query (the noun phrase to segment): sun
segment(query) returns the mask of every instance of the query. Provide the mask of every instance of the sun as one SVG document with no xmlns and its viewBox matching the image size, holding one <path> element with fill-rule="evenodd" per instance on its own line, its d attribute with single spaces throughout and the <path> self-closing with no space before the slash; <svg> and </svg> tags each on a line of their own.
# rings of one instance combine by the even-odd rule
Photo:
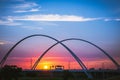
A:
<svg viewBox="0 0 120 80">
<path fill-rule="evenodd" d="M 46 66 L 45 64 L 44 69 L 47 70 L 48 68 L 47 64 Z"/>
</svg>

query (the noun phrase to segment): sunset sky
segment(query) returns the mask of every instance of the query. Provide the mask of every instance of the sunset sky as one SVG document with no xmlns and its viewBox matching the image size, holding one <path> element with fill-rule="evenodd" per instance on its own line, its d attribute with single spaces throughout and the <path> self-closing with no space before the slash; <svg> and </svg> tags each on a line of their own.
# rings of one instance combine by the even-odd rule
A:
<svg viewBox="0 0 120 80">
<path fill-rule="evenodd" d="M 107 52 L 120 64 L 120 0 L 0 0 L 0 60 L 1 60 L 8 50 L 17 42 L 21 39 L 30 35 L 37 34 L 42 34 L 51 36 L 59 40 L 61 40 L 69 38 L 78 38 L 87 40 L 97 45 L 103 49 Z M 32 61 L 32 66 L 37 59 L 45 50 L 56 42 L 48 38 L 44 37 L 34 37 L 24 41 L 13 50 L 5 63 L 6 64 L 15 64 L 25 69 L 30 69 L 31 65 L 31 59 Z M 100 68 L 111 68 L 115 67 L 113 63 L 109 60 L 109 58 L 104 55 L 101 51 L 87 43 L 81 41 L 77 41 L 73 40 L 73 41 L 62 42 L 66 45 L 83 61 L 88 68 L 93 68 L 91 67 Z M 39 64 L 37 68 L 38 69 L 43 69 L 45 65 L 64 65 L 66 69 L 68 69 L 70 64 L 70 69 L 77 69 L 81 68 L 75 60 L 65 48 L 59 44 L 53 48 L 47 53 Z"/>
</svg>

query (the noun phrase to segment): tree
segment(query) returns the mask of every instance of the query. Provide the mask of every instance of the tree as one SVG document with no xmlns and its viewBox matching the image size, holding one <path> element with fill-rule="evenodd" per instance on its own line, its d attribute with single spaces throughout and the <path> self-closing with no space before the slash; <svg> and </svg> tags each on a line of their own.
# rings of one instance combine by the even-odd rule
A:
<svg viewBox="0 0 120 80">
<path fill-rule="evenodd" d="M 21 71 L 22 73 L 22 68 L 20 68 L 14 65 L 5 65 L 2 69 L 1 67 L 0 73 L 1 79 L 4 80 L 18 80 L 18 76 L 19 78 Z"/>
</svg>

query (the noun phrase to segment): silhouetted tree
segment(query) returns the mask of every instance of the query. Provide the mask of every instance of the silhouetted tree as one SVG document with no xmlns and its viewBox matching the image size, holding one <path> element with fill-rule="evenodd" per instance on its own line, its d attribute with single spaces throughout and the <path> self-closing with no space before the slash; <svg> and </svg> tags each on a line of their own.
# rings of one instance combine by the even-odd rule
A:
<svg viewBox="0 0 120 80">
<path fill-rule="evenodd" d="M 4 80 L 18 80 L 18 76 L 19 78 L 21 71 L 22 73 L 22 68 L 20 68 L 14 65 L 5 65 L 2 69 L 1 67 L 0 73 L 1 79 Z"/>
</svg>

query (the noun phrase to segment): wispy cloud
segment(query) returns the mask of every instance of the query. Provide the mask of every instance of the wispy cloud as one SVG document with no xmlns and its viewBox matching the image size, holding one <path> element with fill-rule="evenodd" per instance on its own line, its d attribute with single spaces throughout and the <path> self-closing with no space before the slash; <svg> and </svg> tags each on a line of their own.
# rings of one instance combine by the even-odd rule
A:
<svg viewBox="0 0 120 80">
<path fill-rule="evenodd" d="M 17 10 L 13 12 L 18 13 L 31 12 L 35 12 L 39 11 L 39 8 L 32 8 L 34 9 L 26 10 Z"/>
<path fill-rule="evenodd" d="M 112 19 L 108 18 L 105 18 L 104 21 L 120 21 L 120 18 L 116 18 L 114 19 L 110 18 Z"/>
<path fill-rule="evenodd" d="M 100 20 L 100 18 L 85 18 L 81 16 L 71 15 L 66 15 L 52 14 L 46 14 L 48 15 L 44 14 L 46 15 L 31 15 L 21 16 L 11 17 L 11 19 L 16 20 L 29 21 L 68 21 L 81 22 L 89 21 Z"/>
<path fill-rule="evenodd" d="M 116 19 L 113 20 L 117 21 L 120 21 L 120 18 Z"/>
<path fill-rule="evenodd" d="M 22 28 L 25 28 L 31 30 L 42 30 L 44 28 L 41 27 L 37 27 L 33 26 L 35 27 L 29 26 L 22 26 Z"/>
<path fill-rule="evenodd" d="M 2 20 L 0 20 L 0 25 L 12 26 L 16 26 L 21 25 L 20 23 L 7 20 L 6 21 Z"/>
<path fill-rule="evenodd" d="M 24 3 L 16 5 L 14 7 L 15 10 L 14 13 L 18 13 L 31 12 L 35 12 L 40 11 L 40 7 L 41 8 L 37 3 L 31 2 L 24 2 Z"/>
<path fill-rule="evenodd" d="M 21 9 L 34 7 L 35 7 L 39 5 L 33 2 L 24 2 L 26 3 L 19 4 L 15 6 L 14 7 L 14 8 Z"/>
<path fill-rule="evenodd" d="M 99 17 L 95 18 L 97 17 L 93 18 L 94 17 L 90 18 L 92 17 L 86 17 L 88 18 L 85 17 L 73 15 L 67 15 L 53 14 L 39 14 L 37 15 L 32 15 L 18 16 L 9 16 L 9 19 L 13 20 L 22 21 L 60 21 L 73 22 L 81 22 L 94 21 L 100 20 L 107 21 L 120 21 L 120 18 L 105 18 Z"/>
<path fill-rule="evenodd" d="M 5 42 L 1 41 L 0 40 L 0 45 L 2 45 L 7 44 Z"/>
<path fill-rule="evenodd" d="M 0 45 L 11 44 L 13 42 L 8 41 L 0 40 Z"/>
<path fill-rule="evenodd" d="M 0 20 L 0 25 L 11 26 L 15 26 L 27 29 L 32 30 L 42 30 L 44 28 L 37 26 L 33 26 L 35 27 L 30 26 L 26 26 L 21 23 L 15 22 L 14 21 L 10 19 L 12 21 L 7 20 L 9 21 L 4 21 Z M 0 42 L 1 45 L 5 43 L 1 42 Z M 45 24 L 45 23 L 44 22 L 44 24 Z"/>
<path fill-rule="evenodd" d="M 112 20 L 107 18 L 105 19 L 103 20 L 105 21 L 110 21 Z"/>
</svg>

